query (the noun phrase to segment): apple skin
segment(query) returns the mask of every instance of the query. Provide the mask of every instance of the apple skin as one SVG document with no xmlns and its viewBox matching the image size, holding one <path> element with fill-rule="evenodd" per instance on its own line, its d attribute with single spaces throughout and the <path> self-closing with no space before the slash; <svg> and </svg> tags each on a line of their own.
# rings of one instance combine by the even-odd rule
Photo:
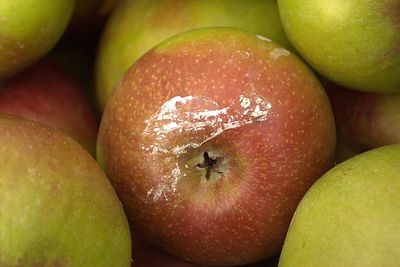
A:
<svg viewBox="0 0 400 267">
<path fill-rule="evenodd" d="M 189 262 L 175 257 L 151 245 L 142 239 L 137 236 L 132 236 L 132 258 L 133 258 L 131 267 L 166 267 L 164 266 L 173 267 L 207 267 L 204 265 L 200 265 Z M 279 259 L 277 256 L 275 256 L 265 261 L 243 266 L 244 267 L 276 267 Z"/>
<path fill-rule="evenodd" d="M 360 152 L 386 145 L 400 143 L 400 93 L 382 94 L 370 93 L 353 91 L 331 83 L 325 84 L 334 112 L 338 133 L 338 140 L 342 139 L 346 139 L 347 145 Z"/>
<path fill-rule="evenodd" d="M 284 33 L 280 20 L 276 0 L 251 0 L 241 1 L 221 0 L 217 1 L 211 0 L 155 0 L 141 1 L 121 0 L 108 21 L 100 41 L 95 73 L 97 99 L 99 107 L 103 110 L 115 87 L 126 71 L 136 60 L 156 45 L 167 38 L 184 31 L 196 28 L 214 26 L 223 26 L 234 27 L 249 31 L 265 36 L 290 49 L 291 47 Z"/>
<path fill-rule="evenodd" d="M 113 9 L 120 0 L 80 0 L 76 2 L 74 11 L 70 22 L 68 31 L 72 34 L 77 35 L 81 35 L 86 34 L 95 28 L 96 24 L 102 21 Z"/>
<path fill-rule="evenodd" d="M 95 267 L 130 267 L 131 243 L 128 223 L 120 202 L 114 190 L 104 174 L 90 155 L 77 143 L 71 138 L 59 131 L 39 123 L 10 115 L 0 114 L 0 237 L 0 266 L 9 267 L 63 266 L 74 267 L 90 266 Z"/>
<path fill-rule="evenodd" d="M 16 115 L 46 124 L 62 130 L 73 137 L 93 155 L 95 155 L 95 151 L 99 119 L 80 85 L 74 81 L 51 61 L 45 60 L 34 65 L 23 72 L 4 82 L 0 87 L 0 113 L 4 113 Z"/>
<path fill-rule="evenodd" d="M 164 266 L 173 267 L 204 267 L 203 265 L 199 265 L 189 262 L 183 260 L 175 257 L 149 244 L 141 238 L 137 236 L 132 236 L 132 262 L 131 267 L 166 267 Z"/>
<path fill-rule="evenodd" d="M 121 81 L 103 114 L 98 139 L 98 160 L 103 165 L 123 204 L 133 230 L 152 244 L 186 260 L 205 265 L 241 265 L 263 260 L 279 251 L 293 213 L 302 196 L 313 182 L 325 172 L 332 162 L 335 148 L 335 130 L 333 114 L 327 97 L 320 83 L 310 69 L 294 55 L 274 43 L 238 29 L 217 27 L 199 29 L 175 36 L 153 49 L 133 65 Z M 207 163 L 205 153 L 209 153 Z"/>
<path fill-rule="evenodd" d="M 380 93 L 399 92 L 400 88 L 400 2 L 396 0 L 380 0 L 376 1 L 354 0 L 278 0 L 278 4 L 283 26 L 290 41 L 302 56 L 317 72 L 338 84 L 350 88 L 361 91 Z"/>
<path fill-rule="evenodd" d="M 373 267 L 377 266 L 390 267 L 400 266 L 400 228 L 399 224 L 400 216 L 399 194 L 400 188 L 400 170 L 399 166 L 400 154 L 400 145 L 391 145 L 369 151 L 354 157 L 338 165 L 329 171 L 314 184 L 306 194 L 299 205 L 293 218 L 284 244 L 279 263 L 279 267 L 294 266 L 325 267 L 354 266 Z"/>
<path fill-rule="evenodd" d="M 57 42 L 63 33 L 71 17 L 75 2 L 75 0 L 28 0 L 0 0 L 0 80 L 11 76 L 32 64 L 49 51 Z"/>
</svg>

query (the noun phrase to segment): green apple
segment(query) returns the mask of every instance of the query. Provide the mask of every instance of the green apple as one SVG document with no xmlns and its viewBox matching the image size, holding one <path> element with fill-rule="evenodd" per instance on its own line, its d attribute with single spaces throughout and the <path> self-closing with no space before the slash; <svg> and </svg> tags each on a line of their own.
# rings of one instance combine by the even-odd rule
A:
<svg viewBox="0 0 400 267">
<path fill-rule="evenodd" d="M 278 0 L 279 11 L 282 19 L 282 23 L 290 41 L 307 62 L 321 74 L 331 80 L 345 87 L 367 92 L 400 92 L 400 0 L 376 0 L 372 1 L 358 0 Z"/>
<path fill-rule="evenodd" d="M 101 39 L 96 66 L 96 88 L 99 107 L 103 110 L 115 87 L 126 71 L 138 58 L 157 44 L 171 36 L 190 29 L 211 26 L 226 26 L 235 27 L 265 36 L 290 49 L 280 21 L 276 0 L 239 0 L 235 1 L 229 0 L 151 0 L 145 1 L 121 0 L 108 22 Z"/>
<path fill-rule="evenodd" d="M 0 259 L 0 267 L 13 267 L 61 266 L 70 267 L 130 267 L 131 242 L 128 224 L 124 212 L 115 192 L 104 174 L 90 155 L 74 140 L 60 132 L 39 123 L 8 115 L 0 115 Z"/>
<path fill-rule="evenodd" d="M 10 76 L 30 65 L 44 55 L 54 46 L 61 36 L 69 21 L 74 7 L 75 0 L 0 0 L 0 80 Z"/>
<path fill-rule="evenodd" d="M 284 244 L 279 263 L 280 267 L 304 266 L 309 267 L 359 267 L 396 267 L 400 266 L 400 196 L 400 144 L 382 147 L 360 154 L 338 165 L 329 171 L 316 182 L 306 194 L 299 205 L 293 218 Z"/>
<path fill-rule="evenodd" d="M 123 203 L 134 232 L 153 244 L 179 257 L 199 264 L 228 266 L 248 264 L 263 260 L 279 251 L 294 211 L 306 190 L 331 166 L 335 148 L 335 125 L 330 103 L 319 81 L 311 70 L 296 56 L 280 46 L 257 35 L 233 28 L 214 27 L 193 30 L 172 37 L 147 53 L 130 68 L 120 83 L 105 109 L 98 136 L 99 158 Z"/>
</svg>

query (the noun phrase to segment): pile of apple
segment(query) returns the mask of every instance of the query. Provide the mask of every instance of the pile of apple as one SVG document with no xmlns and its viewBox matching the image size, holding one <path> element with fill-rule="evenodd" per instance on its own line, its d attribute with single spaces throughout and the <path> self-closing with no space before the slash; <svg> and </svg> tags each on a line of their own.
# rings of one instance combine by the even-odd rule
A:
<svg viewBox="0 0 400 267">
<path fill-rule="evenodd" d="M 0 0 L 0 267 L 125 267 L 276 266 L 285 267 L 400 266 L 400 0 L 277 0 Z"/>
</svg>

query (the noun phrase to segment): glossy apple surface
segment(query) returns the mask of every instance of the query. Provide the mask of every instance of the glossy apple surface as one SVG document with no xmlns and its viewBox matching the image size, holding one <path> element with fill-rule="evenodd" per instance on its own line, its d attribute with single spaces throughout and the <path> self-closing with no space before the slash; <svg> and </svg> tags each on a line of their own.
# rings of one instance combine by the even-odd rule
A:
<svg viewBox="0 0 400 267">
<path fill-rule="evenodd" d="M 276 0 L 251 0 L 241 1 L 221 0 L 217 1 L 211 0 L 157 0 L 141 1 L 121 0 L 108 21 L 100 42 L 96 67 L 96 88 L 99 107 L 103 110 L 115 87 L 126 71 L 137 59 L 160 42 L 173 35 L 195 28 L 213 26 L 226 26 L 235 27 L 265 36 L 290 49 L 280 21 Z"/>
<path fill-rule="evenodd" d="M 65 29 L 70 19 L 75 4 L 75 0 L 11 0 L 0 0 L 0 80 L 8 77 L 27 67 L 44 55 L 54 46 L 61 36 Z"/>
<path fill-rule="evenodd" d="M 390 145 L 366 152 L 341 163 L 329 171 L 314 184 L 306 194 L 299 205 L 291 223 L 280 258 L 279 267 L 303 266 L 314 267 L 324 266 L 328 267 L 353 266 L 373 267 L 378 266 L 391 267 L 400 266 L 400 228 L 399 224 L 400 216 L 399 194 L 400 188 L 400 145 Z"/>
<path fill-rule="evenodd" d="M 74 267 L 90 266 L 95 267 L 130 267 L 131 248 L 129 228 L 124 212 L 114 190 L 104 174 L 90 155 L 70 137 L 43 124 L 8 115 L 0 115 L 0 266 L 9 267 L 63 266 Z"/>
<path fill-rule="evenodd" d="M 362 91 L 381 93 L 386 92 L 400 92 L 400 0 L 377 0 L 373 1 L 359 0 L 278 0 L 278 4 L 283 26 L 292 44 L 309 64 L 322 75 L 342 86 Z"/>
<path fill-rule="evenodd" d="M 38 121 L 62 130 L 72 136 L 90 152 L 94 155 L 97 135 L 98 123 L 98 119 L 94 110 L 80 85 L 74 81 L 56 65 L 49 61 L 41 61 L 23 72 L 4 82 L 0 87 L 0 112 L 19 116 Z"/>
<path fill-rule="evenodd" d="M 98 159 L 105 168 L 125 207 L 133 230 L 152 243 L 181 258 L 205 265 L 241 265 L 262 260 L 279 251 L 295 208 L 308 187 L 331 165 L 335 146 L 335 125 L 329 101 L 318 80 L 302 61 L 285 49 L 256 35 L 231 28 L 210 28 L 192 31 L 173 37 L 145 55 L 128 71 L 107 106 L 101 122 L 98 143 Z"/>
</svg>

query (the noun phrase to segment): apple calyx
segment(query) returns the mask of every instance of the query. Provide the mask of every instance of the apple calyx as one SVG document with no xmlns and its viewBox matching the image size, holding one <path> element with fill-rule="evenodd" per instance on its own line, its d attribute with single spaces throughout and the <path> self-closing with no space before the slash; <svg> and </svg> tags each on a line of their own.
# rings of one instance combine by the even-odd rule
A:
<svg viewBox="0 0 400 267">
<path fill-rule="evenodd" d="M 223 172 L 216 169 L 223 157 L 216 157 L 215 159 L 209 156 L 208 152 L 206 150 L 203 154 L 204 161 L 202 163 L 198 163 L 196 166 L 196 167 L 201 168 L 205 168 L 206 170 L 206 176 L 205 174 L 206 180 L 209 180 L 211 175 L 211 171 L 214 171 L 219 174 L 223 174 Z"/>
</svg>

